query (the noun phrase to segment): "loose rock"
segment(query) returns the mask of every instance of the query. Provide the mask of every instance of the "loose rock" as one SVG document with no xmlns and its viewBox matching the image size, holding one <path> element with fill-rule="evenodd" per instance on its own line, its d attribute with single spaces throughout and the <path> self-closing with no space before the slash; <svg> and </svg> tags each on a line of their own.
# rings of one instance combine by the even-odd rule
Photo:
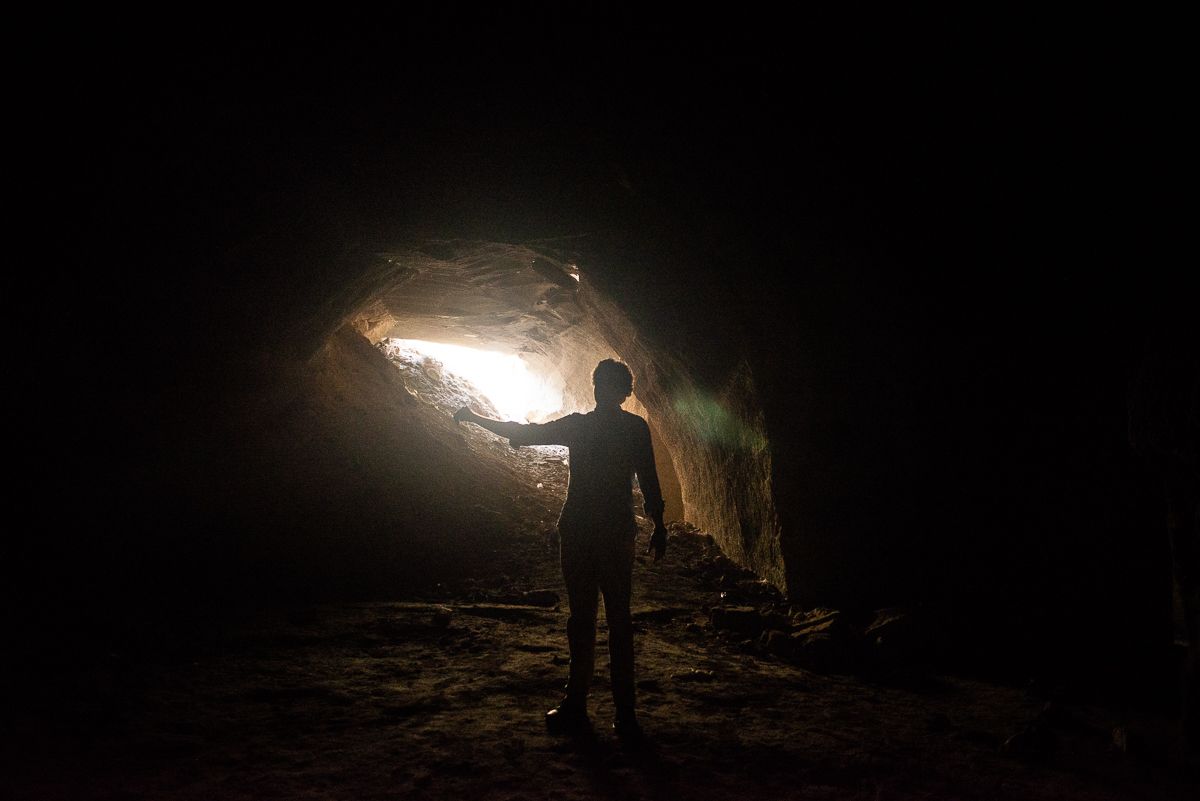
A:
<svg viewBox="0 0 1200 801">
<path fill-rule="evenodd" d="M 730 631 L 758 636 L 766 627 L 766 622 L 761 614 L 752 607 L 738 606 L 736 607 L 714 607 L 710 613 L 710 619 L 714 629 Z"/>
</svg>

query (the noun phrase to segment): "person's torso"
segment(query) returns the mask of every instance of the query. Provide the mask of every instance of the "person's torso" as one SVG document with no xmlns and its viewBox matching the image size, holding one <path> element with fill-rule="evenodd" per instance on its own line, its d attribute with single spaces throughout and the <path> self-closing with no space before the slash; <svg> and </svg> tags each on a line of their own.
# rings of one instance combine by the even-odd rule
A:
<svg viewBox="0 0 1200 801">
<path fill-rule="evenodd" d="M 632 498 L 632 483 L 642 442 L 641 431 L 642 419 L 635 415 L 622 410 L 615 412 L 593 412 L 583 415 L 569 448 L 569 478 L 568 495 L 560 520 L 560 526 L 632 529 L 634 525 Z"/>
</svg>

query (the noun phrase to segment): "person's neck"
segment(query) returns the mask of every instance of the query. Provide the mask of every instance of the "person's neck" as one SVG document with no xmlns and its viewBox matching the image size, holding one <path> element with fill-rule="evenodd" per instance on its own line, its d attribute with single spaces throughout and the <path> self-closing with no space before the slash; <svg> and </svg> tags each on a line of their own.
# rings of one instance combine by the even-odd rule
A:
<svg viewBox="0 0 1200 801">
<path fill-rule="evenodd" d="M 595 412 L 608 413 L 614 413 L 621 410 L 621 405 L 619 404 L 597 404 L 595 408 Z"/>
</svg>

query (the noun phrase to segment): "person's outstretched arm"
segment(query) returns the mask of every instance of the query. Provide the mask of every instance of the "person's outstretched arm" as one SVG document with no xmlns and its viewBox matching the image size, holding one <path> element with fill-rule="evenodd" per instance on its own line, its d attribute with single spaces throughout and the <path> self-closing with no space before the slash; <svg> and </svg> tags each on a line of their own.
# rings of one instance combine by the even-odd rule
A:
<svg viewBox="0 0 1200 801">
<path fill-rule="evenodd" d="M 477 424 L 497 435 L 508 439 L 513 447 L 525 445 L 562 445 L 569 446 L 573 440 L 577 421 L 582 417 L 576 413 L 556 420 L 541 424 L 523 423 L 495 420 L 478 415 L 466 407 L 461 407 L 452 418 L 459 423 L 470 422 Z"/>
<path fill-rule="evenodd" d="M 469 422 L 474 423 L 500 436 L 511 440 L 514 436 L 518 437 L 525 424 L 515 422 L 494 420 L 477 414 L 466 407 L 462 407 L 454 414 L 453 419 L 458 423 Z"/>
</svg>

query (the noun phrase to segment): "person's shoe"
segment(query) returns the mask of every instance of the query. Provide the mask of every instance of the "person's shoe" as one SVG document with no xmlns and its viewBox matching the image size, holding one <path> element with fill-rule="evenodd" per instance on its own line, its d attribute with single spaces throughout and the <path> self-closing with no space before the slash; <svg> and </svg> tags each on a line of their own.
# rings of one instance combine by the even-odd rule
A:
<svg viewBox="0 0 1200 801">
<path fill-rule="evenodd" d="M 545 718 L 547 729 L 552 733 L 563 733 L 576 732 L 588 728 L 590 724 L 587 713 L 586 703 L 565 698 L 560 704 L 547 712 Z"/>
</svg>

